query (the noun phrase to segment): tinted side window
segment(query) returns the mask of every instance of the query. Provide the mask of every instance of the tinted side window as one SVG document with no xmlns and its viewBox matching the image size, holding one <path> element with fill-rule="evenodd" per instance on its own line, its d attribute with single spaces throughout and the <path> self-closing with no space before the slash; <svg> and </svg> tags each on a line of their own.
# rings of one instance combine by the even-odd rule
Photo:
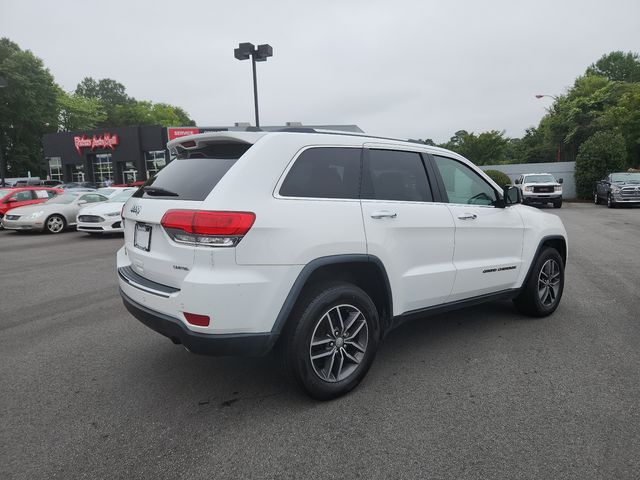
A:
<svg viewBox="0 0 640 480">
<path fill-rule="evenodd" d="M 355 199 L 359 198 L 360 180 L 361 148 L 347 148 L 319 147 L 305 150 L 298 158 L 288 173 L 280 189 L 280 195 L 290 197 L 335 198 L 346 198 Z"/>
<path fill-rule="evenodd" d="M 362 198 L 384 200 L 415 201 L 434 201 L 430 189 L 426 172 L 419 153 L 413 152 L 386 150 L 370 150 L 364 171 L 363 192 Z"/>
<path fill-rule="evenodd" d="M 455 160 L 444 157 L 434 156 L 436 165 L 443 180 L 448 198 L 448 203 L 460 204 L 491 205 L 496 201 L 496 194 L 494 190 L 486 181 L 470 168 L 462 163 Z"/>
</svg>

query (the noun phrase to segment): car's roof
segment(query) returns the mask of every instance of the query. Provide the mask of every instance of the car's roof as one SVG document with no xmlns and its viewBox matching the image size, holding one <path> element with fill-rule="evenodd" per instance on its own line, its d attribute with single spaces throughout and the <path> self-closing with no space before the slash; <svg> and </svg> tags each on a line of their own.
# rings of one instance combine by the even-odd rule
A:
<svg viewBox="0 0 640 480">
<path fill-rule="evenodd" d="M 441 153 L 458 157 L 460 156 L 449 150 L 439 147 L 429 145 L 414 141 L 389 137 L 375 136 L 364 133 L 325 130 L 300 127 L 271 131 L 228 131 L 208 132 L 192 135 L 180 137 L 168 142 L 167 147 L 170 149 L 186 142 L 197 142 L 211 140 L 226 141 L 232 141 L 253 144 L 264 137 L 268 136 L 287 135 L 306 135 L 316 137 L 321 134 L 327 140 L 338 137 L 343 141 L 347 138 L 354 138 L 353 145 L 365 143 L 382 143 L 427 150 L 434 153 Z"/>
</svg>

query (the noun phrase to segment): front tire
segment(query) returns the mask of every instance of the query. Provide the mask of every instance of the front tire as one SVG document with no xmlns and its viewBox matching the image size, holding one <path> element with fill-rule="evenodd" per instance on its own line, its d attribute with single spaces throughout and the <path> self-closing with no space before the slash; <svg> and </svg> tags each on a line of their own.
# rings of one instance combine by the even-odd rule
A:
<svg viewBox="0 0 640 480">
<path fill-rule="evenodd" d="M 558 251 L 552 248 L 545 248 L 535 261 L 529 277 L 521 292 L 514 301 L 515 306 L 521 313 L 535 317 L 543 317 L 552 314 L 556 309 L 561 299 L 564 287 L 564 263 Z"/>
<path fill-rule="evenodd" d="M 614 200 L 612 199 L 610 194 L 608 194 L 607 197 L 607 207 L 610 208 L 616 208 L 616 204 Z"/>
<path fill-rule="evenodd" d="M 553 203 L 554 208 L 561 208 L 562 206 L 562 199 L 559 200 L 554 202 Z"/>
<path fill-rule="evenodd" d="M 371 298 L 361 289 L 354 285 L 344 282 L 334 282 L 317 286 L 304 295 L 296 306 L 285 329 L 282 347 L 286 368 L 299 386 L 311 397 L 321 400 L 326 400 L 338 397 L 347 393 L 361 382 L 373 362 L 380 338 L 380 326 L 378 312 Z"/>
<path fill-rule="evenodd" d="M 61 233 L 66 228 L 66 223 L 63 217 L 59 215 L 52 215 L 48 217 L 45 223 L 45 228 L 48 233 L 56 234 Z"/>
</svg>

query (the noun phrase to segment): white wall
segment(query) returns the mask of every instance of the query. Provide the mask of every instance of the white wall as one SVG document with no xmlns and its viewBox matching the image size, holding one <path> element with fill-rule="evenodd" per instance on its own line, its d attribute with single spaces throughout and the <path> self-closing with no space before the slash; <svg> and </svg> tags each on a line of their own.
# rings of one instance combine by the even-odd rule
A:
<svg viewBox="0 0 640 480">
<path fill-rule="evenodd" d="M 549 163 L 506 164 L 504 165 L 484 165 L 479 167 L 483 170 L 498 170 L 508 175 L 512 182 L 521 174 L 534 173 L 551 173 L 556 179 L 563 178 L 563 197 L 567 199 L 576 198 L 576 191 L 574 174 L 575 168 L 575 162 L 551 162 Z"/>
</svg>

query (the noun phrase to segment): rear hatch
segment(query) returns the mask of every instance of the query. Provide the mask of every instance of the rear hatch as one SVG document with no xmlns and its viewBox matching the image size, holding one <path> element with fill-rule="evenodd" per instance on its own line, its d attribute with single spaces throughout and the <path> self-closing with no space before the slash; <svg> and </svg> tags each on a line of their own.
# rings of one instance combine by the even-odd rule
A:
<svg viewBox="0 0 640 480">
<path fill-rule="evenodd" d="M 174 241 L 161 224 L 162 217 L 170 210 L 198 210 L 217 184 L 242 155 L 251 147 L 252 143 L 223 137 L 188 140 L 196 137 L 188 137 L 172 147 L 172 153 L 177 156 L 154 177 L 150 178 L 125 204 L 123 211 L 126 250 L 133 268 L 136 273 L 149 280 L 176 288 L 180 288 L 185 277 L 192 268 L 194 263 L 195 249 L 199 247 Z"/>
</svg>

